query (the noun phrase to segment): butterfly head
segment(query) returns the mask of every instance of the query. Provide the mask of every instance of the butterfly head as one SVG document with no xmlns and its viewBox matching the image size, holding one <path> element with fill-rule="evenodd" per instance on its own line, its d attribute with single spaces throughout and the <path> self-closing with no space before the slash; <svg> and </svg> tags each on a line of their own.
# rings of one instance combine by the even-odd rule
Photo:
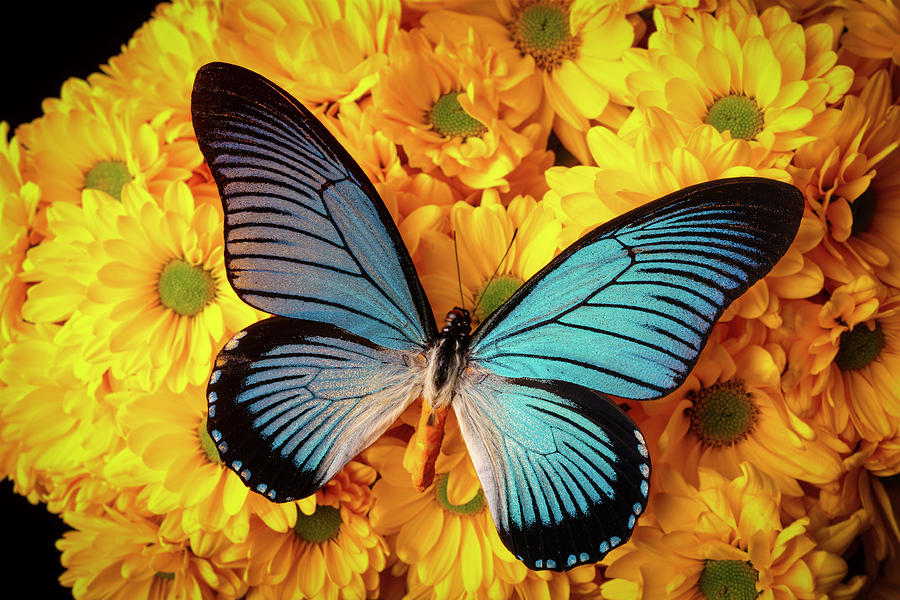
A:
<svg viewBox="0 0 900 600">
<path fill-rule="evenodd" d="M 471 329 L 471 319 L 469 311 L 463 308 L 455 307 L 446 315 L 445 324 L 440 333 L 441 338 L 451 337 L 460 340 L 467 340 Z"/>
</svg>

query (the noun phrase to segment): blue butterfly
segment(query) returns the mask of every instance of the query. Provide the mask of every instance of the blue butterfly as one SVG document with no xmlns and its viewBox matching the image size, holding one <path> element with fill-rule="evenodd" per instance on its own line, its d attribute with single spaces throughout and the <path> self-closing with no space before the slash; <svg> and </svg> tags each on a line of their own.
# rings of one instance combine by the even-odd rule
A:
<svg viewBox="0 0 900 600">
<path fill-rule="evenodd" d="M 693 367 L 717 319 L 732 301 L 771 269 L 794 239 L 804 206 L 800 192 L 788 184 L 757 178 L 719 180 L 683 189 L 603 224 L 579 239 L 528 281 L 471 333 L 467 311 L 454 308 L 439 332 L 410 257 L 389 214 L 364 172 L 316 118 L 285 91 L 253 71 L 223 63 L 209 63 L 197 73 L 192 98 L 193 123 L 200 147 L 218 186 L 225 211 L 225 263 L 230 284 L 246 303 L 274 315 L 236 334 L 219 353 L 208 385 L 209 431 L 223 460 L 251 489 L 278 503 L 313 494 L 384 432 L 413 401 L 423 397 L 423 410 L 439 415 L 454 410 L 501 540 L 528 568 L 563 570 L 596 561 L 629 537 L 648 500 L 650 464 L 646 442 L 633 422 L 607 395 L 640 400 L 657 398 L 677 388 Z"/>
</svg>

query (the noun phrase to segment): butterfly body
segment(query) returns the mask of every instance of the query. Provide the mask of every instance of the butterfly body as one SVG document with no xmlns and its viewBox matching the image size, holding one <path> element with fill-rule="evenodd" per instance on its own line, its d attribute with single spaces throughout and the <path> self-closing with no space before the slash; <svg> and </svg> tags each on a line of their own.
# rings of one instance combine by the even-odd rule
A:
<svg viewBox="0 0 900 600">
<path fill-rule="evenodd" d="M 429 487 L 449 410 L 453 410 L 502 543 L 529 568 L 563 570 L 598 560 L 629 537 L 648 501 L 650 470 L 649 450 L 638 428 L 609 396 L 638 400 L 655 399 L 679 387 L 693 367 L 713 327 L 727 306 L 770 270 L 794 239 L 803 210 L 802 195 L 788 184 L 756 178 L 713 181 L 683 189 L 609 221 L 584 235 L 526 282 L 471 333 L 468 312 L 454 308 L 439 332 L 412 262 L 392 218 L 362 170 L 308 110 L 272 82 L 234 64 L 212 63 L 198 71 L 192 98 L 193 123 L 201 149 L 219 188 L 225 215 L 225 264 L 230 284 L 245 302 L 274 315 L 239 332 L 219 353 L 208 385 L 208 429 L 222 459 L 251 489 L 278 503 L 311 495 L 382 434 L 411 405 L 422 397 L 422 414 L 415 440 L 420 462 L 412 476 L 420 491 Z"/>
</svg>

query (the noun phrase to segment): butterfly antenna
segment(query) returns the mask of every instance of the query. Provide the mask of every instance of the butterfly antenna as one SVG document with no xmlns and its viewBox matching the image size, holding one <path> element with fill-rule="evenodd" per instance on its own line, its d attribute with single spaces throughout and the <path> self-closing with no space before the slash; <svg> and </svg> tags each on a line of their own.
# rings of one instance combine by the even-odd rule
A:
<svg viewBox="0 0 900 600">
<path fill-rule="evenodd" d="M 516 237 L 519 228 L 515 228 L 512 236 L 506 250 L 497 265 L 495 270 L 482 289 L 486 289 L 488 285 L 493 282 L 499 270 L 510 251 Z M 473 308 L 472 313 L 473 317 L 483 297 L 482 293 L 477 300 Z"/>
<path fill-rule="evenodd" d="M 454 256 L 455 255 L 457 274 L 457 279 L 459 288 L 460 300 L 460 307 L 464 309 L 464 300 L 461 282 L 460 266 L 459 259 L 457 243 L 457 238 L 458 232 L 453 231 Z"/>
</svg>

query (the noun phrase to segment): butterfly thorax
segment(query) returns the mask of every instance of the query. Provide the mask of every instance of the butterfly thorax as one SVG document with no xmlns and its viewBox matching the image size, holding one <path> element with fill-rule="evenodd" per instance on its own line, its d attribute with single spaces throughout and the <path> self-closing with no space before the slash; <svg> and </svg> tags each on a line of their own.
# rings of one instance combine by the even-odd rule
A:
<svg viewBox="0 0 900 600">
<path fill-rule="evenodd" d="M 456 307 L 447 314 L 445 324 L 432 347 L 427 351 L 426 360 L 427 364 L 423 396 L 435 410 L 449 405 L 459 376 L 465 367 L 465 353 L 470 339 L 471 319 L 467 310 Z"/>
</svg>

